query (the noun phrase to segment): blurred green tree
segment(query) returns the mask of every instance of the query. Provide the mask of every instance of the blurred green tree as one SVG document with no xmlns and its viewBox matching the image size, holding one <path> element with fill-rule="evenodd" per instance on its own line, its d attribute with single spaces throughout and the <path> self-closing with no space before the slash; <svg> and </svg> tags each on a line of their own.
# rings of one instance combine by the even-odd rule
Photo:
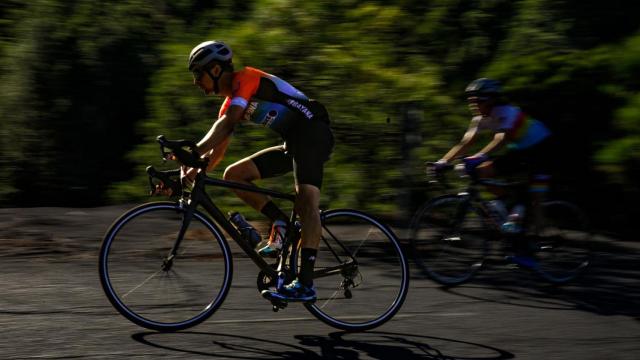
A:
<svg viewBox="0 0 640 360">
<path fill-rule="evenodd" d="M 468 0 L 346 0 L 302 2 L 290 0 L 210 1 L 204 0 L 92 2 L 87 0 L 37 0 L 27 3 L 11 0 L 0 3 L 0 115 L 0 204 L 7 206 L 44 205 L 99 205 L 108 202 L 138 201 L 145 198 L 144 165 L 160 163 L 154 137 L 160 133 L 173 138 L 199 139 L 215 120 L 222 99 L 201 96 L 185 66 L 191 46 L 208 39 L 226 40 L 234 50 L 236 67 L 253 66 L 280 76 L 328 106 L 337 141 L 333 157 L 327 166 L 322 202 L 334 206 L 352 206 L 396 215 L 398 187 L 410 187 L 416 197 L 432 196 L 422 184 L 421 161 L 438 159 L 462 135 L 469 118 L 463 95 L 464 86 L 475 77 L 488 76 L 502 80 L 510 97 L 534 116 L 548 123 L 564 146 L 555 160 L 564 193 L 590 201 L 590 210 L 606 227 L 623 218 L 627 225 L 640 211 L 614 210 L 618 198 L 630 205 L 640 201 L 639 181 L 640 35 L 637 19 L 640 3 L 620 0 Z M 277 135 L 253 126 L 240 126 L 222 167 L 262 148 L 279 143 Z M 420 104 L 423 123 L 412 127 L 402 123 L 406 104 Z M 266 185 L 291 191 L 290 180 L 266 181 Z M 403 145 L 407 139 L 422 139 L 414 149 Z M 593 186 L 610 185 L 607 192 L 591 193 Z M 241 206 L 232 196 L 224 196 L 228 205 Z"/>
<path fill-rule="evenodd" d="M 28 4 L 16 14 L 21 20 L 15 22 L 14 39 L 4 45 L 4 77 L 0 88 L 3 94 L 0 106 L 4 115 L 2 130 L 3 139 L 11 139 L 3 143 L 2 160 L 3 200 L 18 205 L 34 205 L 70 203 L 78 205 L 90 205 L 102 202 L 105 189 L 113 181 L 131 176 L 130 167 L 122 162 L 123 155 L 139 140 L 133 130 L 136 122 L 145 115 L 145 96 L 149 76 L 157 63 L 155 43 L 162 38 L 161 15 L 151 3 L 133 0 L 106 5 L 90 1 L 56 1 L 38 0 Z"/>
</svg>

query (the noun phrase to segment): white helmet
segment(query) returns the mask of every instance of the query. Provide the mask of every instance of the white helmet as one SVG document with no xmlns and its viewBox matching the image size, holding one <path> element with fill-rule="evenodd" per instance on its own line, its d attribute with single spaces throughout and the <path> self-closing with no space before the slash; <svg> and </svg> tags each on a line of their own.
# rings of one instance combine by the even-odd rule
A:
<svg viewBox="0 0 640 360">
<path fill-rule="evenodd" d="M 201 43 L 195 47 L 194 47 L 189 56 L 188 67 L 190 71 L 194 69 L 205 69 L 207 65 L 214 61 L 218 61 L 223 65 L 231 65 L 232 53 L 231 48 L 227 46 L 224 42 L 213 40 L 215 41 L 208 41 Z"/>
</svg>

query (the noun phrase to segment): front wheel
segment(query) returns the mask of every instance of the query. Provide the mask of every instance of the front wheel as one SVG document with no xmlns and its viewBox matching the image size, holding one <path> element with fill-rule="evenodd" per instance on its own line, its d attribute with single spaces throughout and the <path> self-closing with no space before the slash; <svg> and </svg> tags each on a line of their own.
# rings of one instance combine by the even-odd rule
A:
<svg viewBox="0 0 640 360">
<path fill-rule="evenodd" d="M 471 204 L 466 196 L 460 195 L 445 195 L 428 202 L 419 209 L 412 220 L 410 234 L 411 248 L 417 266 L 428 276 L 435 281 L 443 285 L 450 286 L 461 284 L 472 278 L 482 267 L 488 252 L 488 237 L 490 232 L 482 212 Z"/>
<path fill-rule="evenodd" d="M 405 299 L 409 284 L 408 264 L 398 240 L 393 231 L 369 215 L 355 210 L 342 209 L 322 212 L 321 216 L 322 226 L 322 234 L 314 274 L 314 283 L 318 297 L 316 303 L 304 304 L 313 315 L 330 326 L 349 331 L 362 331 L 377 327 L 391 319 L 400 308 Z"/>
<path fill-rule="evenodd" d="M 99 270 L 101 283 L 106 295 L 114 307 L 129 320 L 141 326 L 158 331 L 176 331 L 196 325 L 211 316 L 219 307 L 228 293 L 232 276 L 232 265 L 230 249 L 220 230 L 203 214 L 196 210 L 191 221 L 185 221 L 186 210 L 174 202 L 155 202 L 142 205 L 127 212 L 114 222 L 105 235 L 99 255 Z M 179 247 L 172 251 L 180 237 Z"/>
<path fill-rule="evenodd" d="M 534 249 L 534 255 L 537 262 L 536 271 L 546 280 L 555 284 L 562 284 L 574 279 L 585 271 L 592 261 L 592 255 L 590 249 L 590 242 L 592 234 L 589 229 L 586 215 L 576 206 L 566 201 L 549 201 L 541 204 L 541 218 L 528 235 L 529 243 Z"/>
</svg>

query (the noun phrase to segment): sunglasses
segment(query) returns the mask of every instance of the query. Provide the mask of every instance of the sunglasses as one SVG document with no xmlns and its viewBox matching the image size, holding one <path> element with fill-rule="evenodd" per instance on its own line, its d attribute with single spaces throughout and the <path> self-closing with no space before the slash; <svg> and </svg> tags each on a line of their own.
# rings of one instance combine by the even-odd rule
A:
<svg viewBox="0 0 640 360">
<path fill-rule="evenodd" d="M 201 79 L 204 74 L 204 70 L 203 70 L 199 68 L 193 68 L 195 69 L 191 70 L 193 76 L 196 81 L 198 81 Z"/>
<path fill-rule="evenodd" d="M 473 97 L 468 97 L 467 100 L 468 102 L 473 103 L 480 104 L 486 102 L 491 98 L 487 97 L 471 96 Z"/>
</svg>

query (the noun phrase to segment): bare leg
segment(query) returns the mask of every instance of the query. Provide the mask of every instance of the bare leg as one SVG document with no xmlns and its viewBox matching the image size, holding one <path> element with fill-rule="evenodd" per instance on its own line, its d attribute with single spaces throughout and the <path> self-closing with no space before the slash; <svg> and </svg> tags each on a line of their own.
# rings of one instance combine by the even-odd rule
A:
<svg viewBox="0 0 640 360">
<path fill-rule="evenodd" d="M 490 179 L 495 177 L 495 172 L 492 161 L 487 161 L 478 166 L 476 170 L 478 177 L 485 179 Z M 486 186 L 486 189 L 497 197 L 502 197 L 506 195 L 506 191 L 503 187 L 493 186 Z"/>
<path fill-rule="evenodd" d="M 252 181 L 261 179 L 260 172 L 251 158 L 245 158 L 231 165 L 226 168 L 223 177 L 224 180 L 237 182 L 247 185 L 253 185 Z M 270 201 L 270 197 L 263 194 L 238 190 L 232 190 L 236 195 L 246 203 L 258 211 L 261 211 L 265 204 Z"/>
</svg>

